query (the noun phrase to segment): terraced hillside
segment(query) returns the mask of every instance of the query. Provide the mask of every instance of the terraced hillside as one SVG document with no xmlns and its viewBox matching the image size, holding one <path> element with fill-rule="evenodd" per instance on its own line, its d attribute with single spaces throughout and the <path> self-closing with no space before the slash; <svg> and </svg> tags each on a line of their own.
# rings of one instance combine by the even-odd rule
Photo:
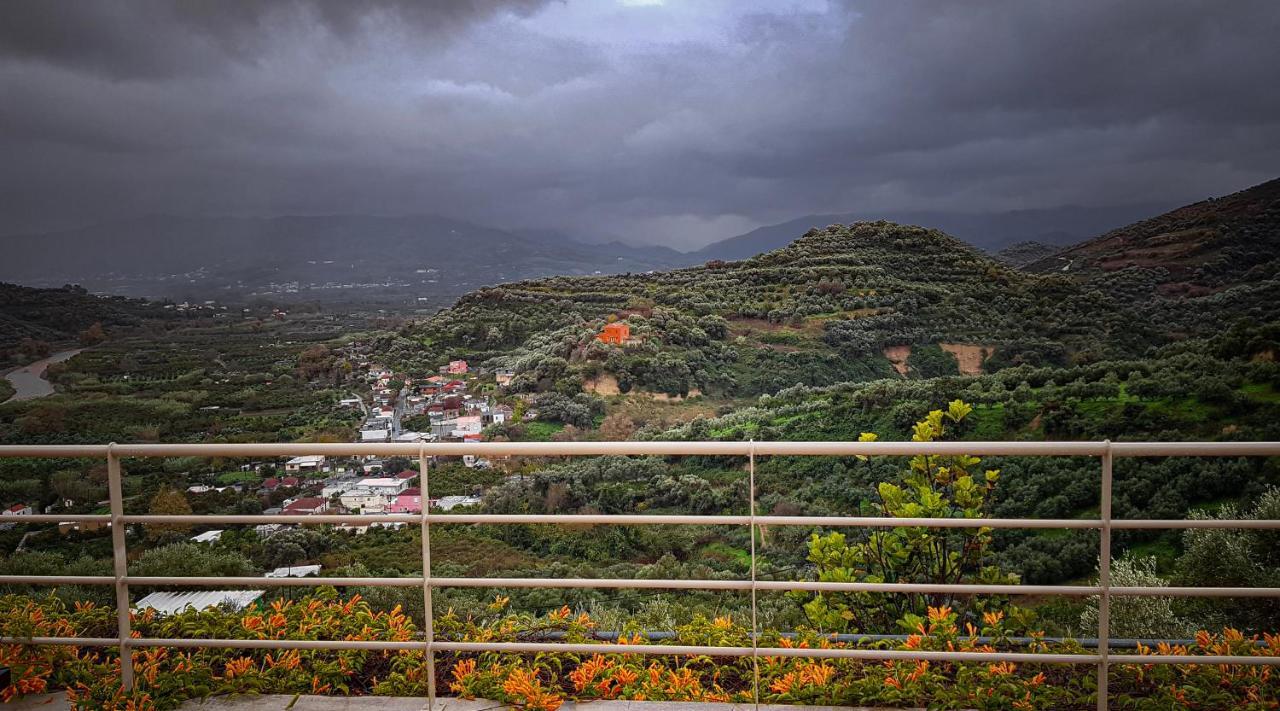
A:
<svg viewBox="0 0 1280 711">
<path fill-rule="evenodd" d="M 1054 274 L 1036 275 L 1018 271 L 936 230 L 873 221 L 810 231 L 785 248 L 739 262 L 710 262 L 700 267 L 665 272 L 601 277 L 562 277 L 520 282 L 473 292 L 445 311 L 406 330 L 381 347 L 402 362 L 458 357 L 516 369 L 517 389 L 575 391 L 604 377 L 616 379 L 619 391 L 642 390 L 678 395 L 695 391 L 709 394 L 756 395 L 799 383 L 815 385 L 890 377 L 924 377 L 959 373 L 955 352 L 980 352 L 979 367 L 988 370 L 1021 363 L 1056 364 L 1135 355 L 1193 329 L 1191 311 L 1156 293 L 1161 274 L 1139 268 L 1101 275 L 1089 282 Z M 594 339 L 607 321 L 622 320 L 630 327 L 631 342 L 609 346 Z M 1201 304 L 1199 315 L 1242 306 L 1222 297 L 1218 306 Z"/>
</svg>

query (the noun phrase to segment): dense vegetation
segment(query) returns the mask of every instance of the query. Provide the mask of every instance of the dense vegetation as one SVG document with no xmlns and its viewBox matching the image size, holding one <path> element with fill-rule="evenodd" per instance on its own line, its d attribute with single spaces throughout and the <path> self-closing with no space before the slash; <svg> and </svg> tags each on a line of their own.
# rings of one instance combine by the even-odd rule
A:
<svg viewBox="0 0 1280 711">
<path fill-rule="evenodd" d="M 136 299 L 94 296 L 81 287 L 68 285 L 58 289 L 37 289 L 0 282 L 0 368 L 10 364 L 23 363 L 49 355 L 53 344 L 91 345 L 105 339 L 105 331 L 132 330 L 147 324 L 154 324 L 179 318 L 175 312 L 166 312 L 162 304 Z"/>
</svg>

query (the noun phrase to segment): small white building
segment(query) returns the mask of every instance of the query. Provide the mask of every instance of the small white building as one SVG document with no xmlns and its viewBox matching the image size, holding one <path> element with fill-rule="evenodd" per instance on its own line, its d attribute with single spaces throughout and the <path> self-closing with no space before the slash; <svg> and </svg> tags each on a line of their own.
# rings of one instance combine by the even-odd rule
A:
<svg viewBox="0 0 1280 711">
<path fill-rule="evenodd" d="M 17 516 L 32 515 L 33 511 L 30 505 L 19 503 L 17 503 L 0 512 L 0 515 L 9 516 Z"/>
<path fill-rule="evenodd" d="M 360 431 L 361 442 L 386 442 L 390 440 L 390 429 L 386 428 L 365 428 Z"/>
<path fill-rule="evenodd" d="M 224 532 L 224 530 L 208 530 L 190 538 L 191 541 L 201 543 L 212 543 L 220 540 L 221 536 Z"/>
<path fill-rule="evenodd" d="M 265 574 L 264 577 L 269 578 L 280 578 L 293 577 L 298 578 L 318 575 L 322 567 L 319 563 L 312 565 L 304 565 L 288 566 L 277 568 Z"/>
<path fill-rule="evenodd" d="M 389 504 L 386 495 L 363 488 L 356 488 L 343 493 L 339 499 L 344 509 L 364 513 L 383 513 Z"/>
<path fill-rule="evenodd" d="M 435 507 L 442 511 L 449 511 L 459 506 L 465 506 L 478 505 L 481 501 L 481 497 L 475 496 L 446 496 L 441 498 L 435 503 Z"/>
<path fill-rule="evenodd" d="M 408 482 L 412 477 L 407 478 L 393 477 L 374 477 L 362 479 L 358 482 L 358 486 L 376 493 L 393 498 L 407 488 Z"/>
<path fill-rule="evenodd" d="M 285 463 L 285 471 L 292 473 L 311 471 L 312 472 L 321 470 L 325 462 L 325 456 L 321 455 L 307 455 L 292 458 Z"/>
</svg>

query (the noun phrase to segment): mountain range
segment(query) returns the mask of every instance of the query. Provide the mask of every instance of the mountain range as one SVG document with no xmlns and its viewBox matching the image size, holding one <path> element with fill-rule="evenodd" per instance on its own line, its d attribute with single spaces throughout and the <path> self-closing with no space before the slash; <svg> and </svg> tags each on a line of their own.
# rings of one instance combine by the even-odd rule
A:
<svg viewBox="0 0 1280 711">
<path fill-rule="evenodd" d="M 390 217 L 350 215 L 259 217 L 188 217 L 156 215 L 100 223 L 67 230 L 0 238 L 7 256 L 0 264 L 0 280 L 49 287 L 76 282 L 96 292 L 193 300 L 301 299 L 336 303 L 358 301 L 433 310 L 470 291 L 494 284 L 555 275 L 588 275 L 659 271 L 717 261 L 736 261 L 782 248 L 808 229 L 879 219 L 937 229 L 1017 266 L 1031 264 L 1036 271 L 1062 267 L 1055 252 L 1100 234 L 1093 247 L 1073 247 L 1062 254 L 1084 266 L 1086 254 L 1133 241 L 1124 230 L 1168 231 L 1142 218 L 1161 213 L 1170 206 L 1146 204 L 1111 207 L 1072 207 L 992 213 L 866 211 L 855 213 L 810 215 L 756 229 L 686 253 L 662 246 L 636 246 L 620 242 L 592 243 L 552 229 L 500 229 L 435 215 Z M 1227 197 L 1170 212 L 1176 225 L 1200 219 L 1208 204 L 1224 216 L 1238 200 Z M 1276 181 L 1249 190 L 1262 194 L 1253 203 L 1268 204 L 1266 196 L 1276 191 Z"/>
</svg>

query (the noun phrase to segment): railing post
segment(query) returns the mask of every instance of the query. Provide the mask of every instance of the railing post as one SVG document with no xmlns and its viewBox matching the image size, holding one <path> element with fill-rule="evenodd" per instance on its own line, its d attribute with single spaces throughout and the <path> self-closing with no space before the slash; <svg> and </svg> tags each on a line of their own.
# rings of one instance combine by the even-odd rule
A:
<svg viewBox="0 0 1280 711">
<path fill-rule="evenodd" d="M 1097 708 L 1101 711 L 1106 711 L 1109 706 L 1109 646 L 1110 586 L 1112 496 L 1113 458 L 1110 440 L 1106 440 L 1101 462 L 1100 530 L 1099 581 L 1100 591 L 1098 613 L 1098 653 L 1100 657 L 1097 672 Z"/>
<path fill-rule="evenodd" d="M 760 700 L 759 687 L 760 676 L 758 664 L 759 632 L 757 616 L 757 568 L 756 529 L 755 448 L 754 438 L 750 442 L 749 459 L 749 527 L 751 563 L 750 572 L 751 590 L 752 659 L 753 673 L 753 706 L 758 709 Z"/>
<path fill-rule="evenodd" d="M 428 710 L 434 711 L 436 703 L 435 661 L 432 598 L 430 541 L 428 463 L 424 446 L 420 445 L 419 454 L 420 490 L 421 508 L 420 517 L 423 581 L 424 619 L 424 632 L 427 644 L 428 688 Z"/>
<path fill-rule="evenodd" d="M 113 568 L 117 615 L 117 632 L 121 661 L 121 684 L 126 693 L 133 689 L 133 672 L 131 642 L 130 604 L 128 586 L 125 580 L 127 573 L 126 533 L 123 518 L 122 478 L 120 461 L 114 450 L 116 445 L 113 441 L 108 446 L 107 464 L 108 476 L 108 492 L 111 520 L 110 524 L 113 555 Z"/>
</svg>

